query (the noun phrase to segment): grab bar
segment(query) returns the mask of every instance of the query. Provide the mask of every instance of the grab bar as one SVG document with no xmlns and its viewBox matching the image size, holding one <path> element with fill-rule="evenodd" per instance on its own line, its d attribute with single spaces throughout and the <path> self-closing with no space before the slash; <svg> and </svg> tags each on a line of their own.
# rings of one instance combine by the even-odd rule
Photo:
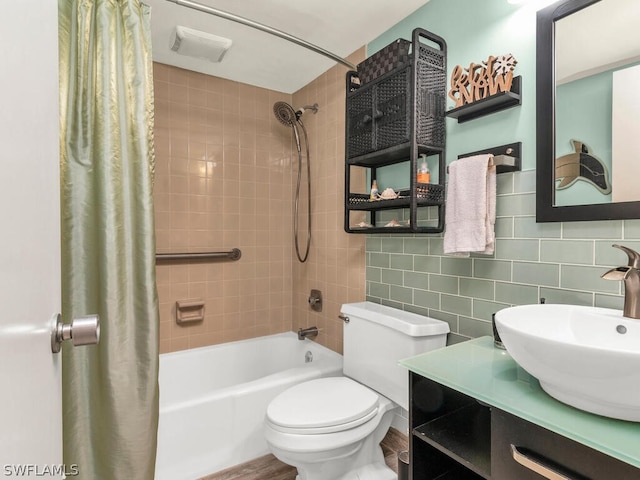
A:
<svg viewBox="0 0 640 480">
<path fill-rule="evenodd" d="M 213 252 L 191 253 L 156 253 L 156 260 L 202 260 L 224 258 L 236 261 L 241 258 L 241 250 L 237 248 L 233 248 L 232 250 L 223 252 Z"/>
</svg>

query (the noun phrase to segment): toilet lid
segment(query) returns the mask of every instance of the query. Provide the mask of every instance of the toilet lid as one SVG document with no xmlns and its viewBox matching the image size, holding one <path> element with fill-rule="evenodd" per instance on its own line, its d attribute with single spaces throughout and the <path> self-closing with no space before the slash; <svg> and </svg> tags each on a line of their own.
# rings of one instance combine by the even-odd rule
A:
<svg viewBox="0 0 640 480">
<path fill-rule="evenodd" d="M 331 427 L 331 431 L 341 430 L 337 426 L 343 425 L 347 428 L 352 428 L 363 423 L 376 415 L 379 399 L 378 394 L 366 387 L 346 377 L 329 377 L 308 381 L 290 388 L 279 395 L 269 404 L 267 411 L 267 419 L 275 426 L 283 427 L 287 429 L 318 431 Z"/>
</svg>

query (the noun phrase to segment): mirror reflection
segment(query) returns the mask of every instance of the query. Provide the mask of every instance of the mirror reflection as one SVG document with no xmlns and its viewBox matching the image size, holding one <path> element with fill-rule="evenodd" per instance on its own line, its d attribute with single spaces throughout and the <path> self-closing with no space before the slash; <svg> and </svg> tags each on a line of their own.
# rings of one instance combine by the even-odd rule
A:
<svg viewBox="0 0 640 480">
<path fill-rule="evenodd" d="M 640 161 L 640 90 L 640 31 L 637 24 L 640 17 L 640 2 L 636 0 L 603 0 L 555 21 L 555 125 L 554 206 L 587 205 L 640 200 L 640 190 L 637 186 Z"/>
</svg>

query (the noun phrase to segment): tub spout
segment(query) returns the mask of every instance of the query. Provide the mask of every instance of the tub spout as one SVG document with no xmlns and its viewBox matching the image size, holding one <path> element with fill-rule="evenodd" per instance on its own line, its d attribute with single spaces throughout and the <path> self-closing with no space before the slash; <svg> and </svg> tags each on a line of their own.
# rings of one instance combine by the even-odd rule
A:
<svg viewBox="0 0 640 480">
<path fill-rule="evenodd" d="M 307 328 L 303 329 L 301 327 L 298 331 L 298 338 L 299 340 L 303 340 L 308 337 L 316 337 L 318 334 L 318 328 L 314 326 L 312 327 Z"/>
</svg>

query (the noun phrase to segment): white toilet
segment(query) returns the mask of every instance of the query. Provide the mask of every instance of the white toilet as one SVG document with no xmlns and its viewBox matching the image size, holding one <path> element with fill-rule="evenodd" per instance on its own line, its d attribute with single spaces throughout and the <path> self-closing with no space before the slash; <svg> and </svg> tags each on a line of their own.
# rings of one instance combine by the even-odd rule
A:
<svg viewBox="0 0 640 480">
<path fill-rule="evenodd" d="M 408 409 L 408 371 L 398 365 L 398 360 L 445 346 L 449 326 L 445 322 L 369 302 L 342 305 L 342 312 L 350 320 L 344 324 L 344 377 L 322 378 L 305 382 L 290 388 L 274 398 L 268 407 L 265 422 L 265 436 L 271 452 L 282 461 L 297 468 L 299 480 L 396 480 L 396 474 L 385 465 L 380 443 L 390 427 L 397 406 Z"/>
</svg>

